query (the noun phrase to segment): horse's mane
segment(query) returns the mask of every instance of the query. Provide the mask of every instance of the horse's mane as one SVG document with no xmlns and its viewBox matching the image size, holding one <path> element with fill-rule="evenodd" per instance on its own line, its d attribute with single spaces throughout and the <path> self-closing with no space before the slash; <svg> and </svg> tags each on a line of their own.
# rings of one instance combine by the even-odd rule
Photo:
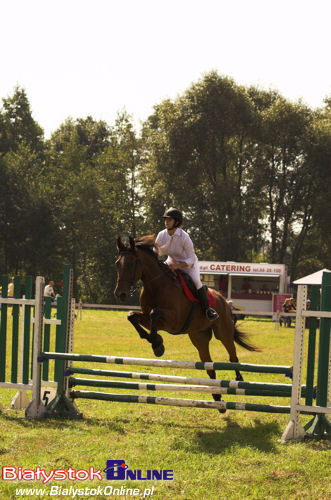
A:
<svg viewBox="0 0 331 500">
<path fill-rule="evenodd" d="M 153 234 L 149 234 L 151 235 L 146 235 L 139 237 L 134 240 L 135 242 L 135 247 L 144 251 L 147 253 L 156 260 L 159 265 L 163 271 L 173 279 L 174 279 L 174 276 L 172 272 L 168 266 L 163 262 L 159 260 L 157 252 L 154 251 L 155 243 L 155 235 Z"/>
<path fill-rule="evenodd" d="M 155 235 L 153 234 L 149 234 L 151 235 L 147 235 L 139 237 L 135 239 L 135 246 L 143 249 L 152 251 L 155 256 L 155 254 L 153 250 L 155 242 Z"/>
</svg>

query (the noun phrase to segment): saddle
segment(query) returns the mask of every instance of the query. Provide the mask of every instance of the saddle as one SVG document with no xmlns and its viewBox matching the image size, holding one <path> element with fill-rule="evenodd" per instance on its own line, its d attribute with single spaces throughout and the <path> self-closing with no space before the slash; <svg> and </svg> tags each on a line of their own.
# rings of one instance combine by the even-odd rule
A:
<svg viewBox="0 0 331 500">
<path fill-rule="evenodd" d="M 180 282 L 182 286 L 184 292 L 186 296 L 192 303 L 197 302 L 199 302 L 198 298 L 197 289 L 191 277 L 186 273 L 179 270 L 176 270 L 177 275 Z M 207 290 L 207 294 L 209 299 L 210 306 L 214 308 L 216 307 L 216 301 L 215 299 L 208 288 L 206 286 Z"/>
</svg>

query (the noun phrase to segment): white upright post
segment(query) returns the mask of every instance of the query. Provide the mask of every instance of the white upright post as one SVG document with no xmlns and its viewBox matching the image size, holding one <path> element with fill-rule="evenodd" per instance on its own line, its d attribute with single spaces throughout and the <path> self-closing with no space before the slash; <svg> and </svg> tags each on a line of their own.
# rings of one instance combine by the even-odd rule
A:
<svg viewBox="0 0 331 500">
<path fill-rule="evenodd" d="M 23 383 L 23 359 L 24 341 L 25 309 L 25 303 L 22 303 L 20 333 L 20 338 L 19 361 L 19 383 Z M 11 403 L 10 408 L 16 410 L 21 409 L 25 409 L 30 403 L 26 390 L 19 390 L 15 395 Z M 25 295 L 23 295 L 22 299 L 25 299 Z"/>
<path fill-rule="evenodd" d="M 33 385 L 32 392 L 32 401 L 26 410 L 25 415 L 29 418 L 40 418 L 44 416 L 45 408 L 41 401 L 40 395 L 41 391 L 41 372 L 42 364 L 39 360 L 42 350 L 42 337 L 43 327 L 44 305 L 44 301 L 43 292 L 45 284 L 45 281 L 43 277 L 38 276 L 36 280 L 35 312 L 34 342 L 33 345 L 33 377 L 32 381 Z"/>
<path fill-rule="evenodd" d="M 294 440 L 298 440 L 303 439 L 305 432 L 300 422 L 299 418 L 300 412 L 297 407 L 300 403 L 303 356 L 305 325 L 305 317 L 303 317 L 302 313 L 306 308 L 307 286 L 300 285 L 298 288 L 297 302 L 296 319 L 295 339 L 294 350 L 293 370 L 292 389 L 291 404 L 290 421 L 282 436 L 282 442 L 293 439 Z"/>
</svg>

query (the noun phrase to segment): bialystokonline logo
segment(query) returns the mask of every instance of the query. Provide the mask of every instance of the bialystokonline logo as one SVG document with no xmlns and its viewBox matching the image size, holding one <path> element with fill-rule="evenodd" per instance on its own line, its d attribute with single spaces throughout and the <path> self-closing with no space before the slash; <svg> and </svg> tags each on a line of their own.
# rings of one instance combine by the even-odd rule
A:
<svg viewBox="0 0 331 500">
<path fill-rule="evenodd" d="M 107 460 L 107 465 L 104 471 L 106 475 L 107 480 L 150 480 L 173 480 L 173 470 L 164 469 L 146 469 L 148 470 L 136 469 L 132 470 L 126 465 L 124 460 Z"/>
<path fill-rule="evenodd" d="M 156 480 L 158 481 L 173 480 L 173 470 L 164 469 L 131 469 L 126 465 L 124 460 L 107 460 L 106 468 L 102 470 L 90 466 L 88 470 L 82 469 L 75 469 L 71 467 L 64 469 L 52 469 L 48 472 L 38 466 L 34 469 L 23 469 L 22 467 L 6 466 L 2 467 L 2 474 L 1 476 L 3 481 L 41 481 L 44 485 L 51 481 L 85 481 L 120 480 L 133 480 L 137 481 Z M 104 479 L 103 473 L 107 475 Z"/>
</svg>

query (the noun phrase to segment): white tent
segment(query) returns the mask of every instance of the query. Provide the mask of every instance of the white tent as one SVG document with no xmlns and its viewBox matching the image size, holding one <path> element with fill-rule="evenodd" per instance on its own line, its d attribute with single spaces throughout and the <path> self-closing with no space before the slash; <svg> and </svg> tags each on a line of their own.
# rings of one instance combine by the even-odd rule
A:
<svg viewBox="0 0 331 500">
<path fill-rule="evenodd" d="M 320 285 L 322 284 L 322 280 L 323 272 L 331 272 L 329 269 L 323 269 L 307 276 L 301 278 L 293 282 L 293 284 L 298 285 Z"/>
</svg>

